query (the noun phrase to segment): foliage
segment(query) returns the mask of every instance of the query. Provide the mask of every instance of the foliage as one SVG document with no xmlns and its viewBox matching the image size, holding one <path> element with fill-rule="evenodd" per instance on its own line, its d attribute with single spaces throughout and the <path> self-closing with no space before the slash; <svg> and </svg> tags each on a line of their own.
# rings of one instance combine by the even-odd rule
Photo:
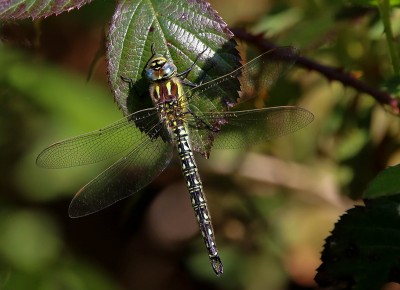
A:
<svg viewBox="0 0 400 290">
<path fill-rule="evenodd" d="M 393 282 L 400 283 L 400 266 L 399 262 L 400 250 L 399 246 L 400 236 L 399 193 L 399 180 L 393 180 L 393 176 L 400 174 L 398 166 L 386 170 L 374 179 L 367 192 L 371 192 L 379 188 L 382 192 L 387 188 L 392 191 L 397 185 L 397 191 L 388 196 L 365 200 L 365 206 L 357 206 L 349 210 L 343 215 L 326 241 L 322 255 L 322 264 L 318 269 L 316 280 L 320 286 L 331 287 L 338 289 L 354 289 L 371 290 L 381 288 L 384 283 Z"/>
<path fill-rule="evenodd" d="M 360 5 L 373 6 L 377 6 L 384 2 L 386 2 L 390 4 L 390 6 L 396 6 L 400 5 L 400 1 L 396 0 L 388 0 L 390 1 L 384 0 L 352 0 L 348 2 L 354 5 Z"/>
<path fill-rule="evenodd" d="M 7 20 L 8 19 L 24 19 L 29 17 L 33 19 L 38 18 L 46 17 L 54 14 L 56 15 L 69 10 L 76 9 L 91 2 L 93 0 L 77 0 L 73 1 L 69 0 L 59 1 L 41 1 L 35 0 L 31 1 L 19 0 L 12 0 L 10 1 L 3 1 L 0 5 L 0 18 Z"/>
<path fill-rule="evenodd" d="M 151 56 L 150 46 L 154 44 L 157 53 L 165 55 L 175 60 L 174 63 L 180 72 L 190 67 L 200 53 L 202 59 L 217 58 L 216 62 L 223 70 L 204 69 L 212 63 L 199 60 L 188 78 L 191 82 L 198 83 L 200 78 L 207 80 L 228 73 L 239 66 L 238 52 L 235 48 L 235 41 L 229 39 L 233 37 L 226 24 L 206 2 L 200 1 L 195 2 L 181 1 L 151 1 L 147 2 L 141 1 L 126 1 L 119 4 L 116 9 L 115 14 L 110 26 L 109 40 L 107 52 L 109 80 L 115 95 L 115 99 L 124 114 L 132 113 L 145 103 L 151 101 L 147 93 L 148 85 L 141 76 L 144 68 Z M 128 98 L 128 84 L 121 80 L 121 76 L 128 77 L 135 82 L 133 98 Z M 229 101 L 234 102 L 236 98 L 234 99 Z"/>
<path fill-rule="evenodd" d="M 365 206 L 356 206 L 343 215 L 326 241 L 316 281 L 321 285 L 355 289 L 377 289 L 385 282 L 399 282 L 398 217 L 399 136 L 398 120 L 399 108 L 399 1 L 380 0 L 372 1 L 269 1 L 215 1 L 212 6 L 203 0 L 143 1 L 105 1 L 63 1 L 13 0 L 0 2 L 0 289 L 177 289 L 177 285 L 185 289 L 292 289 L 290 285 L 312 287 L 322 242 L 339 216 L 360 199 L 365 188 Z M 70 221 L 67 216 L 68 203 L 73 192 L 107 167 L 108 163 L 57 171 L 43 171 L 34 166 L 35 156 L 46 145 L 57 140 L 106 126 L 121 116 L 136 110 L 150 105 L 146 93 L 148 85 L 142 81 L 142 71 L 150 55 L 150 45 L 154 42 L 157 52 L 167 54 L 182 72 L 207 48 L 190 78 L 194 83 L 205 73 L 208 80 L 238 66 L 237 43 L 244 63 L 261 52 L 280 45 L 295 45 L 302 52 L 295 69 L 270 92 L 262 92 L 244 105 L 250 108 L 292 104 L 297 104 L 313 112 L 316 118 L 313 125 L 299 133 L 253 149 L 256 153 L 221 151 L 199 165 L 215 225 L 217 242 L 227 271 L 221 279 L 216 279 L 211 271 L 199 237 L 191 238 L 198 233 L 185 191 L 179 184 L 179 171 L 173 166 L 140 195 L 87 218 Z M 96 55 L 107 55 L 100 59 L 89 83 L 85 85 L 85 78 Z M 131 89 L 120 79 L 121 75 L 134 79 L 135 87 Z M 218 57 L 210 62 L 204 61 L 216 52 Z M 116 103 L 111 100 L 106 74 Z M 107 23 L 111 23 L 106 38 L 104 33 Z M 233 31 L 235 41 L 230 40 Z"/>
</svg>

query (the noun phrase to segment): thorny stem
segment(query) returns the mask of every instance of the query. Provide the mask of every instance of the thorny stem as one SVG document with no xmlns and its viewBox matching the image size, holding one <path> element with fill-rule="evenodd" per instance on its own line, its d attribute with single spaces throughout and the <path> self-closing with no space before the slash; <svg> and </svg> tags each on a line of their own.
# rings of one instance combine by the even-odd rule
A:
<svg viewBox="0 0 400 290">
<path fill-rule="evenodd" d="M 392 62 L 394 72 L 396 75 L 400 75 L 400 61 L 398 52 L 396 49 L 396 45 L 390 21 L 390 5 L 389 0 L 378 0 L 378 5 L 382 20 L 383 21 L 384 29 L 389 50 Z"/>
<path fill-rule="evenodd" d="M 316 71 L 323 75 L 330 80 L 336 80 L 342 83 L 343 85 L 355 88 L 358 91 L 371 95 L 376 100 L 383 105 L 386 105 L 390 107 L 393 113 L 399 114 L 400 110 L 400 103 L 387 92 L 371 86 L 340 69 L 333 67 L 323 65 L 305 57 L 301 56 L 297 58 L 296 65 L 311 70 Z M 269 41 L 262 35 L 255 35 L 241 29 L 231 29 L 236 37 L 257 46 L 261 49 L 266 51 L 277 47 L 276 45 Z"/>
</svg>

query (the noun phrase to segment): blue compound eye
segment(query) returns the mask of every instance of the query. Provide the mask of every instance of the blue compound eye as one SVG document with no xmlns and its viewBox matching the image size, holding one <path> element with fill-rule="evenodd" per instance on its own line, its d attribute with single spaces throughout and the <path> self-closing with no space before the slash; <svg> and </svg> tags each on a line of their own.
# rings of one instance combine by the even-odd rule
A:
<svg viewBox="0 0 400 290">
<path fill-rule="evenodd" d="M 176 72 L 176 66 L 171 63 L 166 63 L 163 67 L 164 74 L 163 72 L 163 77 L 166 78 L 172 75 Z"/>
<path fill-rule="evenodd" d="M 164 76 L 167 76 L 171 74 L 171 68 L 170 67 L 166 67 L 165 69 L 164 67 Z"/>
<path fill-rule="evenodd" d="M 146 72 L 146 77 L 150 80 L 155 80 L 156 78 L 154 74 L 154 70 L 152 69 L 147 69 Z"/>
</svg>

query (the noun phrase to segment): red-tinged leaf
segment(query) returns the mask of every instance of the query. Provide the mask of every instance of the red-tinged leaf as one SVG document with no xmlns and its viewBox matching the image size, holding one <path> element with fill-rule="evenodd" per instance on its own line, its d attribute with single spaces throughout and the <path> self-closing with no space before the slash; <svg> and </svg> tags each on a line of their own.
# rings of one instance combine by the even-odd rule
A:
<svg viewBox="0 0 400 290">
<path fill-rule="evenodd" d="M 29 18 L 35 19 L 38 18 L 47 17 L 54 14 L 56 15 L 66 11 L 79 8 L 84 5 L 93 1 L 91 0 L 0 0 L 0 20 L 13 20 Z"/>
</svg>

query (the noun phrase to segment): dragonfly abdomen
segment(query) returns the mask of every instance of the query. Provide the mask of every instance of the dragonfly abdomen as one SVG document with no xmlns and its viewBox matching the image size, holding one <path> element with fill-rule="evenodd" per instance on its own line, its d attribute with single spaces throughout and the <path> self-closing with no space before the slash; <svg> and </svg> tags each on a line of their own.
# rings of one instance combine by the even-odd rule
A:
<svg viewBox="0 0 400 290">
<path fill-rule="evenodd" d="M 198 173 L 197 167 L 189 141 L 187 130 L 182 124 L 172 129 L 177 145 L 178 153 L 182 168 L 182 170 L 190 196 L 192 205 L 208 252 L 210 261 L 214 270 L 217 275 L 221 275 L 223 272 L 223 266 L 218 254 L 211 219 L 199 174 Z"/>
</svg>

